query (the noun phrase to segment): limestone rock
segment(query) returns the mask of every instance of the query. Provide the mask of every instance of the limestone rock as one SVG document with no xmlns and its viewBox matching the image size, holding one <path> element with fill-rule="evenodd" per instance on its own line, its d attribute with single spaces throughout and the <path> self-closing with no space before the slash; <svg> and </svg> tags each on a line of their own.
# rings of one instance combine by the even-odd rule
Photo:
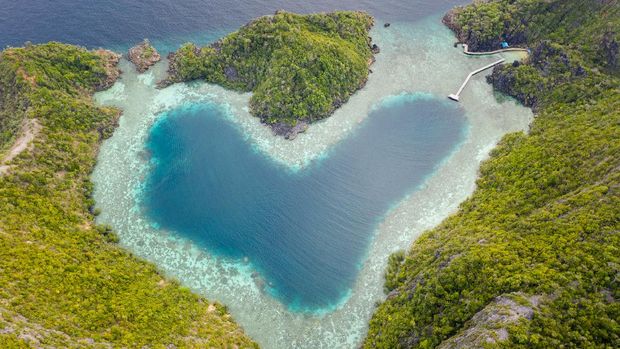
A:
<svg viewBox="0 0 620 349">
<path fill-rule="evenodd" d="M 504 295 L 497 297 L 483 309 L 477 313 L 469 320 L 464 329 L 454 336 L 442 342 L 437 348 L 439 349 L 458 348 L 480 348 L 486 345 L 492 344 L 504 341 L 509 338 L 508 326 L 516 323 L 522 319 L 531 320 L 540 302 L 541 296 L 527 296 L 521 293 L 513 293 Z"/>
<path fill-rule="evenodd" d="M 144 39 L 144 41 L 137 45 L 131 48 L 128 53 L 128 59 L 135 65 L 138 72 L 143 73 L 147 71 L 150 67 L 162 59 L 157 51 L 150 43 L 148 39 Z"/>
<path fill-rule="evenodd" d="M 105 90 L 113 85 L 121 74 L 121 72 L 118 66 L 119 60 L 120 62 L 121 55 L 111 51 L 103 49 L 98 49 L 93 52 L 103 59 L 104 63 L 106 77 L 96 88 L 97 91 Z"/>
<path fill-rule="evenodd" d="M 282 136 L 289 140 L 294 140 L 297 136 L 297 135 L 306 131 L 309 125 L 308 122 L 302 120 L 297 122 L 297 124 L 293 126 L 285 123 L 278 123 L 270 125 L 275 135 Z"/>
</svg>

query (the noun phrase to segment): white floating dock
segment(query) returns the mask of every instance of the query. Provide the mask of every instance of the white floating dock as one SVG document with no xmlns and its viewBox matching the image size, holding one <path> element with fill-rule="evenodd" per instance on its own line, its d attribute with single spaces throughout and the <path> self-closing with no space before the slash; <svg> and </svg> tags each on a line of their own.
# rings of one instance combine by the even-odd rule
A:
<svg viewBox="0 0 620 349">
<path fill-rule="evenodd" d="M 470 73 L 465 80 L 459 89 L 455 94 L 451 94 L 447 97 L 451 99 L 458 102 L 460 97 L 460 95 L 464 89 L 471 78 L 475 75 L 483 71 L 491 68 L 502 63 L 506 60 L 502 58 L 502 59 L 483 67 L 476 70 Z"/>
</svg>

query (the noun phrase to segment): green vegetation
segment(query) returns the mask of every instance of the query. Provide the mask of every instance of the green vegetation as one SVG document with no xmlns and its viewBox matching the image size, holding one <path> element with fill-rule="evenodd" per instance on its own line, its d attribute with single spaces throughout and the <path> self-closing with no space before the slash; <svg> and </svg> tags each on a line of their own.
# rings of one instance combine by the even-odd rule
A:
<svg viewBox="0 0 620 349">
<path fill-rule="evenodd" d="M 325 14 L 299 15 L 279 11 L 273 16 L 267 16 L 257 19 L 209 47 L 198 48 L 192 44 L 186 44 L 172 57 L 170 70 L 172 82 L 200 79 L 239 91 L 252 92 L 251 112 L 265 122 L 271 124 L 282 123 L 293 126 L 299 121 L 311 122 L 328 116 L 366 82 L 369 72 L 368 67 L 373 59 L 368 34 L 373 22 L 372 16 L 359 12 L 337 12 Z"/>
<path fill-rule="evenodd" d="M 538 113 L 528 134 L 518 133 L 507 135 L 482 166 L 476 192 L 460 208 L 459 212 L 419 238 L 405 256 L 397 255 L 392 258 L 386 276 L 387 300 L 379 306 L 371 321 L 364 348 L 432 348 L 451 338 L 467 335 L 466 330 L 480 326 L 479 320 L 502 314 L 493 308 L 498 299 L 514 298 L 534 310 L 532 317 L 495 324 L 507 330 L 508 337 L 503 341 L 496 338 L 484 343 L 485 347 L 548 348 L 605 348 L 620 347 L 620 175 L 620 80 L 618 76 L 618 46 L 620 30 L 620 9 L 617 1 L 502 0 L 476 3 L 451 13 L 447 21 L 457 33 L 465 33 L 483 49 L 503 34 L 520 35 L 533 52 L 528 61 L 496 68 L 489 80 L 497 88 L 536 108 Z M 530 304 L 526 297 L 536 297 L 538 304 Z"/>
<path fill-rule="evenodd" d="M 142 55 L 144 59 L 149 59 L 154 55 L 155 51 L 153 47 L 149 45 L 145 47 Z"/>
<path fill-rule="evenodd" d="M 444 22 L 455 31 L 460 40 L 469 44 L 471 50 L 499 49 L 501 41 L 506 40 L 512 45 L 524 45 L 546 40 L 565 47 L 585 60 L 588 65 L 600 67 L 613 74 L 620 73 L 620 62 L 618 61 L 620 16 L 618 16 L 618 0 L 601 1 L 597 0 L 572 1 L 510 0 L 502 1 L 478 1 L 468 6 L 455 8 L 444 17 Z"/>
<path fill-rule="evenodd" d="M 0 342 L 9 347 L 40 346 L 73 347 L 142 347 L 163 348 L 170 344 L 180 347 L 256 347 L 231 320 L 224 307 L 209 303 L 175 282 L 163 278 L 153 266 L 136 258 L 112 242 L 117 240 L 111 229 L 94 225 L 92 185 L 88 177 L 94 165 L 98 146 L 113 130 L 120 111 L 94 106 L 90 96 L 96 88 L 108 86 L 116 72 L 110 61 L 116 55 L 103 51 L 90 52 L 78 47 L 56 43 L 7 49 L 0 53 L 0 117 L 17 113 L 20 118 L 36 118 L 42 127 L 32 147 L 13 160 L 9 172 L 0 176 Z M 3 123 L 4 140 L 11 139 L 14 128 Z M 17 119 L 8 125 L 20 123 Z"/>
</svg>

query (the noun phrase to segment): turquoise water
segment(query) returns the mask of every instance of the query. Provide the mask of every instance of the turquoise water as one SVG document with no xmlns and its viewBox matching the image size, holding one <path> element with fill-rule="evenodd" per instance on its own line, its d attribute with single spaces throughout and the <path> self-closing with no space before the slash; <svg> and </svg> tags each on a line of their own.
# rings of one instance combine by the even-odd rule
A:
<svg viewBox="0 0 620 349">
<path fill-rule="evenodd" d="M 163 229 L 174 231 L 215 253 L 253 264 L 263 279 L 264 289 L 295 311 L 311 311 L 335 305 L 350 291 L 376 226 L 390 207 L 423 182 L 464 137 L 467 121 L 456 104 L 422 95 L 404 95 L 393 99 L 373 113 L 351 136 L 334 147 L 327 157 L 300 171 L 290 171 L 252 148 L 237 128 L 225 118 L 225 110 L 212 103 L 186 105 L 163 114 L 150 131 L 147 148 L 150 152 L 152 168 L 143 193 L 144 208 L 148 216 Z"/>
</svg>

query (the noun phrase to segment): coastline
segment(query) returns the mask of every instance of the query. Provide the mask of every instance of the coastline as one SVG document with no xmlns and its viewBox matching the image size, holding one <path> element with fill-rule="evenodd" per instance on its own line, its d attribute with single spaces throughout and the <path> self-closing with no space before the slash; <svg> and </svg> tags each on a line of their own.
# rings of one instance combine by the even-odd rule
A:
<svg viewBox="0 0 620 349">
<path fill-rule="evenodd" d="M 362 122 L 372 110 L 392 96 L 415 93 L 429 94 L 442 98 L 461 82 L 456 77 L 487 60 L 483 58 L 464 57 L 460 51 L 452 48 L 453 35 L 433 17 L 415 24 L 393 23 L 388 30 L 379 22 L 370 34 L 382 49 L 367 84 L 329 118 L 311 125 L 307 131 L 291 141 L 276 136 L 247 110 L 249 94 L 239 94 L 205 83 L 177 84 L 161 91 L 154 91 L 154 82 L 165 66 L 161 63 L 144 75 L 125 73 L 113 88 L 97 96 L 99 102 L 124 107 L 124 113 L 116 134 L 103 145 L 93 179 L 96 184 L 95 196 L 103 212 L 98 221 L 112 224 L 119 233 L 122 245 L 137 254 L 154 262 L 169 275 L 177 278 L 198 293 L 227 304 L 235 318 L 253 338 L 266 347 L 328 347 L 355 346 L 361 341 L 375 302 L 384 298 L 382 291 L 383 275 L 388 255 L 396 250 L 406 248 L 423 231 L 434 226 L 456 210 L 458 204 L 473 192 L 479 164 L 505 132 L 526 130 L 532 115 L 529 109 L 517 106 L 514 102 L 497 103 L 490 87 L 482 78 L 474 80 L 464 95 L 462 106 L 470 123 L 467 139 L 419 189 L 394 206 L 379 226 L 350 297 L 335 309 L 328 309 L 326 313 L 314 316 L 290 313 L 275 300 L 260 293 L 251 277 L 252 266 L 216 259 L 172 233 L 160 232 L 142 217 L 135 202 L 146 166 L 141 154 L 148 129 L 160 112 L 191 101 L 211 100 L 226 106 L 231 121 L 238 125 L 255 148 L 292 171 L 299 171 L 312 162 L 328 156 L 331 147 L 344 138 Z M 124 102 L 146 96 L 152 98 L 139 106 Z M 128 98 L 127 93 L 134 93 L 134 97 Z"/>
</svg>

